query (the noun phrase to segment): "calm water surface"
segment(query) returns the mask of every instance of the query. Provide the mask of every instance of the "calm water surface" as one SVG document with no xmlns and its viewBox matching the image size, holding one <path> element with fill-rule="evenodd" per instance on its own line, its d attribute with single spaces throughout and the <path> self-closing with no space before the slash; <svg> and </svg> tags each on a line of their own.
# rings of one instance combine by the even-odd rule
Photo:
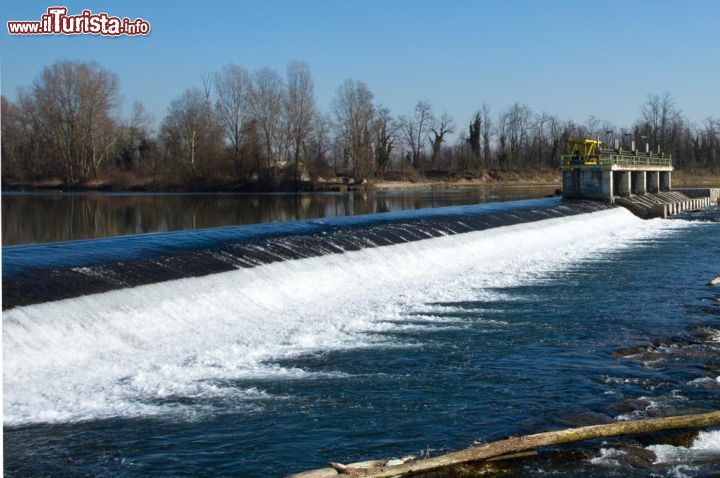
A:
<svg viewBox="0 0 720 478">
<path fill-rule="evenodd" d="M 555 187 L 514 187 L 435 190 L 373 191 L 342 193 L 218 194 L 88 193 L 2 193 L 2 245 L 8 245 L 86 239 L 109 236 L 195 229 L 290 220 L 377 213 L 410 209 L 429 208 L 543 197 L 554 192 Z"/>
</svg>

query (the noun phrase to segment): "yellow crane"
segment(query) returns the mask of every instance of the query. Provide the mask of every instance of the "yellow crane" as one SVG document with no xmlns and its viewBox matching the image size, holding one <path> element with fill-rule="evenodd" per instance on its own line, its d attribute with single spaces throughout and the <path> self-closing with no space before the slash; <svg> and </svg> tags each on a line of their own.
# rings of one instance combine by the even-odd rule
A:
<svg viewBox="0 0 720 478">
<path fill-rule="evenodd" d="M 569 139 L 567 142 L 568 158 L 571 165 L 597 165 L 601 148 L 605 149 L 606 145 L 598 139 Z"/>
</svg>

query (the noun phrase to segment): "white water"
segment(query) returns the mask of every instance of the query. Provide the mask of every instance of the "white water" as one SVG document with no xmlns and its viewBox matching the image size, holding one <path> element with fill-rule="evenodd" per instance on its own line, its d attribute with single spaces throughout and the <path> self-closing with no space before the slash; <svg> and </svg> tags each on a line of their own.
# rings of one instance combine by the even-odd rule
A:
<svg viewBox="0 0 720 478">
<path fill-rule="evenodd" d="M 665 444 L 648 446 L 647 448 L 656 454 L 655 464 L 691 463 L 696 460 L 704 460 L 711 456 L 720 457 L 720 430 L 715 430 L 711 431 L 701 431 L 690 447 L 685 447 L 669 445 Z"/>
<path fill-rule="evenodd" d="M 202 406 L 179 405 L 178 399 L 195 399 L 200 403 L 220 398 L 228 406 L 245 407 L 268 396 L 256 388 L 242 390 L 227 384 L 227 380 L 251 378 L 302 379 L 308 372 L 273 365 L 270 360 L 321 350 L 405 345 L 375 332 L 400 330 L 412 320 L 412 327 L 464 326 L 461 321 L 432 316 L 437 307 L 425 305 L 436 301 L 497 300 L 503 294 L 487 289 L 547 280 L 569 265 L 685 227 L 681 221 L 642 221 L 622 208 L 320 257 L 289 261 L 196 278 L 190 278 L 13 309 L 3 315 L 4 425 L 74 421 L 115 416 L 133 416 L 162 413 L 197 413 Z M 488 321 L 487 327 L 503 327 L 502 323 Z M 425 314 L 408 318 L 409 312 Z"/>
<path fill-rule="evenodd" d="M 668 468 L 668 472 L 667 476 L 679 478 L 688 478 L 696 475 L 702 464 L 714 461 L 720 460 L 720 430 L 714 430 L 712 431 L 701 431 L 690 447 L 685 447 L 669 445 L 665 444 L 648 446 L 647 448 L 655 453 L 656 457 L 654 465 L 663 465 Z"/>
</svg>

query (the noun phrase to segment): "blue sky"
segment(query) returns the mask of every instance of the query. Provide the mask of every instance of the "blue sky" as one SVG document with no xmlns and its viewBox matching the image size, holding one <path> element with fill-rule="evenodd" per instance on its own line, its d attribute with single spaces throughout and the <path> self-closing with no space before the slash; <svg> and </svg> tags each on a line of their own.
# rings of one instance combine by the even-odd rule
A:
<svg viewBox="0 0 720 478">
<path fill-rule="evenodd" d="M 475 1 L 370 0 L 160 1 L 138 1 L 45 3 L 26 0 L 3 0 L 2 8 L 3 33 L 0 37 L 1 92 L 13 100 L 18 86 L 29 85 L 43 67 L 60 59 L 93 60 L 119 74 L 126 112 L 132 102 L 139 99 L 160 122 L 170 101 L 191 86 L 200 86 L 202 73 L 211 73 L 232 62 L 251 70 L 270 65 L 283 74 L 288 60 L 305 60 L 313 72 L 319 108 L 327 110 L 336 87 L 346 78 L 362 79 L 394 114 L 406 114 L 419 99 L 429 99 L 437 114 L 447 110 L 462 126 L 484 101 L 496 111 L 516 101 L 567 119 L 582 121 L 591 115 L 622 125 L 633 123 L 647 94 L 669 91 L 688 117 L 695 121 L 720 114 L 720 0 L 546 1 L 497 0 Z M 73 15 L 85 9 L 133 18 L 142 17 L 151 22 L 152 32 L 148 37 L 110 38 L 87 36 L 10 37 L 4 24 L 9 20 L 37 20 L 49 5 L 65 4 Z"/>
</svg>

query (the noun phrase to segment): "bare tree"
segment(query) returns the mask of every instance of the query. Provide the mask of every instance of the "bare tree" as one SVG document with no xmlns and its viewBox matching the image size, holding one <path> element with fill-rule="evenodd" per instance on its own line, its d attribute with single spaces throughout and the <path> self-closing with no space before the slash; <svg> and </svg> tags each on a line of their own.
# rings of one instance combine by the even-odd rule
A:
<svg viewBox="0 0 720 478">
<path fill-rule="evenodd" d="M 500 146 L 498 157 L 502 169 L 516 167 L 518 162 L 521 158 L 521 153 L 528 141 L 528 131 L 532 114 L 531 109 L 525 105 L 516 103 L 500 114 L 498 121 L 498 130 Z"/>
<path fill-rule="evenodd" d="M 287 92 L 286 115 L 289 132 L 289 140 L 292 150 L 294 169 L 294 181 L 299 181 L 300 177 L 299 170 L 300 156 L 311 133 L 315 111 L 314 83 L 308 67 L 305 63 L 297 62 L 291 62 L 287 68 Z"/>
<path fill-rule="evenodd" d="M 682 121 L 682 115 L 681 111 L 677 109 L 675 103 L 668 92 L 661 95 L 656 94 L 648 95 L 648 100 L 641 106 L 641 120 L 649 127 L 649 131 L 651 148 L 654 149 L 659 146 L 663 151 L 669 149 L 669 141 L 671 132 L 674 126 Z"/>
<path fill-rule="evenodd" d="M 11 102 L 4 96 L 2 96 L 0 110 L 2 114 L 1 141 L 0 146 L 3 164 L 3 175 L 23 179 L 25 178 L 27 172 L 24 166 L 23 161 L 24 157 L 30 155 L 26 148 L 23 140 L 25 128 L 27 124 L 27 120 L 21 108 Z"/>
<path fill-rule="evenodd" d="M 62 159 L 66 182 L 85 181 L 92 176 L 97 177 L 100 164 L 105 161 L 116 138 L 114 115 L 117 111 L 119 99 L 119 84 L 117 76 L 93 63 L 62 61 L 45 68 L 33 85 L 32 100 L 39 110 L 37 114 L 42 115 L 44 126 L 50 134 L 52 143 Z"/>
<path fill-rule="evenodd" d="M 244 124 L 248 115 L 247 108 L 247 92 L 250 86 L 250 78 L 246 70 L 233 64 L 229 64 L 219 72 L 215 74 L 213 82 L 216 96 L 215 108 L 217 117 L 230 144 L 236 181 L 242 177 L 242 136 Z"/>
<path fill-rule="evenodd" d="M 483 151 L 482 158 L 487 168 L 490 167 L 490 163 L 492 155 L 491 148 L 491 141 L 494 133 L 490 107 L 484 102 L 480 110 L 481 118 L 481 130 L 483 145 Z"/>
<path fill-rule="evenodd" d="M 397 124 L 394 122 L 389 109 L 380 105 L 377 108 L 377 116 L 375 122 L 375 160 L 377 171 L 382 174 L 387 168 L 390 162 L 391 156 L 397 137 Z"/>
<path fill-rule="evenodd" d="M 248 93 L 248 104 L 252 117 L 257 123 L 261 135 L 268 168 L 273 171 L 273 178 L 277 179 L 278 168 L 282 165 L 286 158 L 287 134 L 284 115 L 284 100 L 286 96 L 286 87 L 283 81 L 276 71 L 269 68 L 264 68 L 252 74 L 252 81 Z"/>
<path fill-rule="evenodd" d="M 171 102 L 167 115 L 161 127 L 161 133 L 171 153 L 187 165 L 193 178 L 198 177 L 201 173 L 205 173 L 212 154 L 217 151 L 217 146 L 214 142 L 217 137 L 217 128 L 213 120 L 207 121 L 212 113 L 205 93 L 197 88 L 190 88 L 179 98 Z"/>
<path fill-rule="evenodd" d="M 435 168 L 437 159 L 439 159 L 441 148 L 446 136 L 453 133 L 455 128 L 455 125 L 452 118 L 447 113 L 443 113 L 439 121 L 435 122 L 430 128 L 432 136 L 429 140 L 432 149 L 431 164 L 431 168 Z"/>
<path fill-rule="evenodd" d="M 338 89 L 332 105 L 338 137 L 341 141 L 343 148 L 347 155 L 353 170 L 353 175 L 356 181 L 360 181 L 366 179 L 372 171 L 373 163 L 372 140 L 373 122 L 375 118 L 375 109 L 373 105 L 374 95 L 363 82 L 356 80 L 345 80 Z"/>
<path fill-rule="evenodd" d="M 401 117 L 400 122 L 401 128 L 405 142 L 410 147 L 411 151 L 412 164 L 414 168 L 421 169 L 421 157 L 428 132 L 429 125 L 433 122 L 432 108 L 428 100 L 425 101 L 419 101 L 416 105 L 414 109 L 413 115 Z"/>
<path fill-rule="evenodd" d="M 328 165 L 327 157 L 331 144 L 330 131 L 332 123 L 331 119 L 323 114 L 315 114 L 313 120 L 313 124 L 311 130 L 311 135 L 307 149 L 306 157 L 312 158 L 312 162 L 317 168 L 322 169 Z"/>
<path fill-rule="evenodd" d="M 150 126 L 153 120 L 152 115 L 147 113 L 142 103 L 136 100 L 132 106 L 132 111 L 129 119 L 123 122 L 120 144 L 115 162 L 118 168 L 126 171 L 135 168 L 139 164 L 141 157 L 147 152 L 150 135 Z M 155 165 L 152 165 L 152 171 L 155 172 Z"/>
</svg>

